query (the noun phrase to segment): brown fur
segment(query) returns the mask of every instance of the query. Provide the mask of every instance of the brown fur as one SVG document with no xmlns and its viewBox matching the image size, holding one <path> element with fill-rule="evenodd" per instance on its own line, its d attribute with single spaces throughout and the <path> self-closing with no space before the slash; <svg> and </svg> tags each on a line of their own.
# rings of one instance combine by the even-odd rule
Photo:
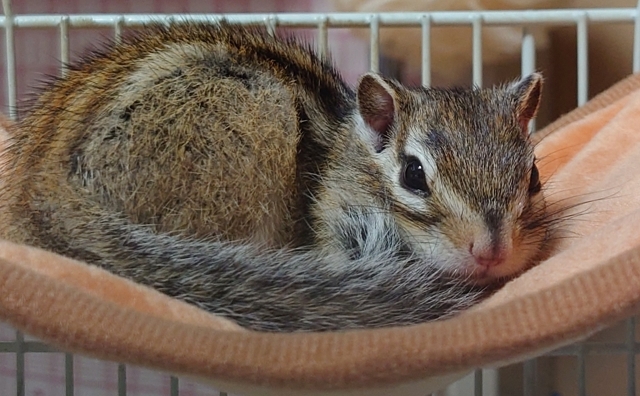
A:
<svg viewBox="0 0 640 396">
<path fill-rule="evenodd" d="M 224 24 L 177 23 L 167 27 L 151 25 L 70 65 L 66 76 L 49 82 L 12 131 L 11 145 L 3 155 L 7 187 L 0 194 L 0 233 L 9 239 L 34 245 L 86 261 L 238 321 L 245 326 L 263 330 L 320 330 L 414 323 L 450 315 L 478 301 L 483 292 L 455 267 L 474 242 L 516 249 L 510 264 L 489 274 L 493 281 L 531 266 L 545 249 L 550 228 L 541 194 L 527 192 L 534 152 L 522 127 L 536 112 L 541 78 L 534 76 L 512 89 L 465 90 L 409 89 L 371 73 L 364 76 L 354 93 L 331 66 L 297 41 L 271 37 L 262 31 Z M 410 191 L 401 182 L 407 159 L 407 147 L 415 147 L 432 159 L 437 170 L 427 181 L 430 192 Z M 525 206 L 522 214 L 514 214 L 516 202 Z"/>
<path fill-rule="evenodd" d="M 56 216 L 56 222 L 67 216 L 62 212 L 80 210 L 76 200 L 88 197 L 106 210 L 123 213 L 134 223 L 153 224 L 158 231 L 183 233 L 200 237 L 214 236 L 235 239 L 254 237 L 261 241 L 281 246 L 292 242 L 294 224 L 300 221 L 301 213 L 297 178 L 304 177 L 296 163 L 299 140 L 297 102 L 303 95 L 282 68 L 270 64 L 269 57 L 287 59 L 340 93 L 343 88 L 325 72 L 329 68 L 321 63 L 310 63 L 306 52 L 296 53 L 281 42 L 250 33 L 231 35 L 228 29 L 213 30 L 199 25 L 174 26 L 168 29 L 153 27 L 143 37 L 133 35 L 102 53 L 87 56 L 80 64 L 71 66 L 66 78 L 55 81 L 50 89 L 43 92 L 14 133 L 14 167 L 24 171 L 11 173 L 13 177 L 27 176 L 13 183 L 24 186 L 14 201 L 20 207 L 10 211 L 14 238 L 31 240 L 16 236 L 26 231 L 34 235 L 40 233 L 42 217 Z M 211 69 L 206 63 L 216 63 L 217 58 L 230 63 L 234 73 L 247 73 L 247 81 L 215 76 L 229 71 Z M 271 53 L 259 59 L 252 47 L 268 48 Z M 88 194 L 81 198 L 66 188 L 70 184 Z M 26 223 L 34 210 L 38 211 L 38 218 Z M 257 62 L 264 68 L 262 72 L 249 65 Z"/>
</svg>

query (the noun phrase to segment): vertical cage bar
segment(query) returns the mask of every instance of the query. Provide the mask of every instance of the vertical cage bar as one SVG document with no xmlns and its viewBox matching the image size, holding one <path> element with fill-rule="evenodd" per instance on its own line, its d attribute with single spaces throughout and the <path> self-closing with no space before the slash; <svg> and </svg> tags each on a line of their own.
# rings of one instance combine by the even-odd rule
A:
<svg viewBox="0 0 640 396">
<path fill-rule="evenodd" d="M 483 396 L 483 376 L 482 369 L 476 369 L 474 372 L 474 396 Z"/>
<path fill-rule="evenodd" d="M 25 396 L 25 366 L 24 335 L 20 332 L 16 332 L 16 386 L 17 396 Z"/>
<path fill-rule="evenodd" d="M 430 15 L 426 14 L 422 16 L 421 27 L 421 77 L 422 85 L 427 87 L 431 85 L 431 19 Z"/>
<path fill-rule="evenodd" d="M 59 27 L 60 39 L 60 72 L 63 77 L 66 72 L 67 66 L 69 62 L 69 20 L 68 16 L 65 16 L 61 19 Z"/>
<path fill-rule="evenodd" d="M 585 355 L 586 355 L 585 351 L 584 344 L 581 343 L 578 348 L 577 359 L 577 370 L 578 392 L 578 396 L 587 396 L 586 387 L 586 368 Z"/>
<path fill-rule="evenodd" d="M 636 367 L 635 360 L 636 356 L 635 339 L 636 325 L 635 318 L 630 318 L 627 322 L 627 336 L 626 340 L 627 356 L 627 396 L 636 396 L 635 365 Z"/>
<path fill-rule="evenodd" d="M 479 15 L 474 18 L 472 22 L 473 38 L 473 45 L 472 49 L 473 53 L 473 84 L 479 87 L 483 86 L 482 85 L 482 61 L 482 19 Z"/>
<path fill-rule="evenodd" d="M 527 27 L 523 27 L 523 32 L 521 54 L 521 76 L 524 77 L 536 71 L 536 55 L 535 40 L 533 35 Z M 534 132 L 536 128 L 535 123 L 535 119 L 532 119 L 529 124 L 529 129 L 530 133 Z"/>
<path fill-rule="evenodd" d="M 69 353 L 65 353 L 65 396 L 74 396 L 74 368 L 73 355 Z"/>
<path fill-rule="evenodd" d="M 522 44 L 521 55 L 521 72 L 522 78 L 534 72 L 536 68 L 535 40 L 529 29 L 525 27 L 523 30 Z"/>
<path fill-rule="evenodd" d="M 588 38 L 587 17 L 586 13 L 582 13 L 578 19 L 577 24 L 577 58 L 578 80 L 578 106 L 580 106 L 587 102 L 588 98 Z"/>
<path fill-rule="evenodd" d="M 326 58 L 328 53 L 328 31 L 327 27 L 328 23 L 328 16 L 323 16 L 318 24 L 317 50 L 319 54 L 322 58 Z"/>
<path fill-rule="evenodd" d="M 170 376 L 170 396 L 179 396 L 179 382 L 178 378 L 172 376 L 171 378 Z"/>
<path fill-rule="evenodd" d="M 374 72 L 379 72 L 379 15 L 372 15 L 370 21 L 370 70 Z"/>
<path fill-rule="evenodd" d="M 535 359 L 524 361 L 523 366 L 523 396 L 534 396 L 536 393 L 536 374 L 537 368 Z"/>
<path fill-rule="evenodd" d="M 640 72 L 640 0 L 636 3 L 636 10 L 634 24 L 634 30 L 633 51 L 633 72 L 635 73 Z"/>
<path fill-rule="evenodd" d="M 2 0 L 2 2 L 5 18 L 5 36 L 6 58 L 5 60 L 7 84 L 7 100 L 9 108 L 8 112 L 10 119 L 15 119 L 17 115 L 16 109 L 17 101 L 16 75 L 15 52 L 14 27 L 12 10 L 11 7 L 11 0 Z"/>
<path fill-rule="evenodd" d="M 124 18 L 123 17 L 119 17 L 114 24 L 114 38 L 116 43 L 119 43 L 121 39 L 123 31 L 124 22 Z"/>
<path fill-rule="evenodd" d="M 482 396 L 497 396 L 500 394 L 499 389 L 499 370 L 495 368 L 488 368 L 482 370 L 483 383 L 482 390 Z"/>
<path fill-rule="evenodd" d="M 119 364 L 118 367 L 117 376 L 117 380 L 118 396 L 125 396 L 127 395 L 126 374 L 126 366 L 123 364 Z"/>
<path fill-rule="evenodd" d="M 265 23 L 267 30 L 268 34 L 272 36 L 275 36 L 277 26 L 278 22 L 277 20 L 277 16 L 273 14 L 271 14 L 265 19 Z"/>
</svg>

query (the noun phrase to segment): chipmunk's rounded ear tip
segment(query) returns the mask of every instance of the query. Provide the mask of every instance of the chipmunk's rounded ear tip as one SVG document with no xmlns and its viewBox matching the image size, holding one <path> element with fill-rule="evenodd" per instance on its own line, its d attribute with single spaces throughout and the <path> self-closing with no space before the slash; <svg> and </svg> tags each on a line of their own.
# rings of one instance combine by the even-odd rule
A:
<svg viewBox="0 0 640 396">
<path fill-rule="evenodd" d="M 528 124 L 534 118 L 537 113 L 541 99 L 542 91 L 543 78 L 542 74 L 538 72 L 534 72 L 513 83 L 508 89 L 516 98 L 516 106 L 515 110 L 519 125 L 524 135 L 528 136 L 529 132 Z"/>
<path fill-rule="evenodd" d="M 369 72 L 360 77 L 357 87 L 357 102 L 358 110 L 368 128 L 374 136 L 372 136 L 374 142 L 375 150 L 380 151 L 387 145 L 391 128 L 397 116 L 397 85 L 377 73 Z"/>
</svg>

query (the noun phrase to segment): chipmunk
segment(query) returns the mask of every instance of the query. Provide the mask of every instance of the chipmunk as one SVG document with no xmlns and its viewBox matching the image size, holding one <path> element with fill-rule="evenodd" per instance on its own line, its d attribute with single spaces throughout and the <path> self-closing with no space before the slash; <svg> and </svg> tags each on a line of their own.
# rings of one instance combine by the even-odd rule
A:
<svg viewBox="0 0 640 396">
<path fill-rule="evenodd" d="M 532 266 L 547 253 L 553 234 L 527 126 L 537 111 L 542 87 L 542 75 L 535 73 L 504 86 L 483 89 L 407 87 L 373 72 L 362 75 L 354 89 L 345 83 L 328 58 L 320 57 L 300 40 L 269 35 L 257 27 L 242 27 L 225 22 L 207 24 L 182 21 L 166 25 L 150 24 L 69 64 L 65 75 L 47 83 L 12 130 L 11 143 L 3 154 L 7 189 L 0 193 L 2 236 L 11 240 L 32 245 L 91 263 L 258 331 L 319 331 L 415 324 L 450 316 L 482 300 L 486 291 Z"/>
</svg>

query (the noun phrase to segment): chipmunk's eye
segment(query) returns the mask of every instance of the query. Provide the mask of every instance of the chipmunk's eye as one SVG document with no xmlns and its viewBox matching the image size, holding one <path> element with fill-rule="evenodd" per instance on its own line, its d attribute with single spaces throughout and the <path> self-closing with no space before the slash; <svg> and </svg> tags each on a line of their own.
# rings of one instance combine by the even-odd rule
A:
<svg viewBox="0 0 640 396">
<path fill-rule="evenodd" d="M 529 187 L 528 190 L 530 194 L 535 194 L 541 191 L 541 183 L 539 177 L 539 173 L 536 165 L 534 164 L 531 170 Z"/>
<path fill-rule="evenodd" d="M 428 194 L 429 192 L 423 167 L 419 160 L 414 157 L 409 157 L 405 165 L 402 177 L 402 183 L 404 187 L 415 193 L 422 195 Z"/>
</svg>

